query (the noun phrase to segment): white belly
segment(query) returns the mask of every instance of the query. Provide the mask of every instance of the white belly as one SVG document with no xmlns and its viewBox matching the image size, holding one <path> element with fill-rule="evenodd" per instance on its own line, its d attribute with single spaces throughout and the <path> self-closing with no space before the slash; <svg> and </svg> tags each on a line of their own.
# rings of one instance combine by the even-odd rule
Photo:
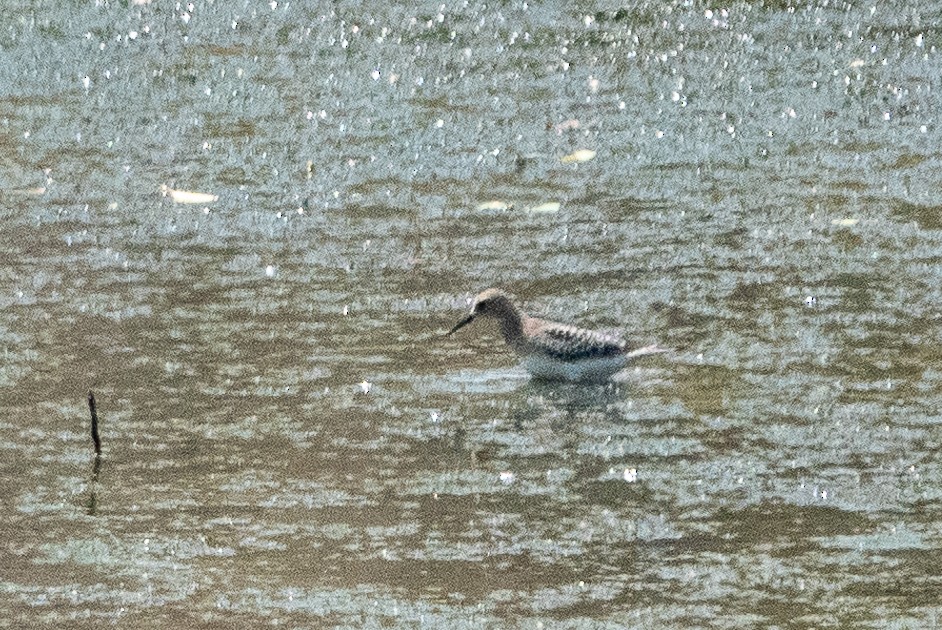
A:
<svg viewBox="0 0 942 630">
<path fill-rule="evenodd" d="M 607 379 L 624 367 L 629 359 L 624 355 L 609 357 L 593 358 L 576 361 L 563 361 L 539 355 L 532 355 L 524 358 L 521 365 L 535 377 L 544 379 L 572 381 L 602 381 Z"/>
</svg>

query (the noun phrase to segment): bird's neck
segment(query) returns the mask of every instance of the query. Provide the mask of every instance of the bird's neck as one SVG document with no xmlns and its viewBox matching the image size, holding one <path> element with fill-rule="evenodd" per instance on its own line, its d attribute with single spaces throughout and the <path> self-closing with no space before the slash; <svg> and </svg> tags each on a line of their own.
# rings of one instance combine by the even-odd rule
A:
<svg viewBox="0 0 942 630">
<path fill-rule="evenodd" d="M 524 343 L 524 319 L 527 317 L 521 313 L 516 311 L 506 313 L 500 318 L 499 323 L 501 333 L 506 343 L 510 346 L 516 349 Z"/>
</svg>

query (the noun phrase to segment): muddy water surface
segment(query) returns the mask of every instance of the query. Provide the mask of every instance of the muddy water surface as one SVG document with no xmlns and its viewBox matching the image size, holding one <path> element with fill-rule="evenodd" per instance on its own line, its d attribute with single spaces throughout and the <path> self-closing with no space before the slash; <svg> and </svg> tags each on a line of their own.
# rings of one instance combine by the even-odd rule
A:
<svg viewBox="0 0 942 630">
<path fill-rule="evenodd" d="M 933 627 L 938 624 L 942 531 L 940 296 L 942 185 L 938 118 L 939 12 L 895 4 L 734 4 L 725 9 L 680 2 L 637 5 L 427 4 L 414 9 L 353 3 L 155 2 L 33 3 L 0 8 L 0 502 L 0 617 L 19 627 L 415 627 L 884 627 Z M 444 337 L 476 290 L 507 287 L 533 313 L 621 333 L 637 345 L 657 342 L 673 352 L 643 360 L 603 387 L 531 382 L 487 323 Z M 84 396 L 92 388 L 98 399 L 105 453 L 94 461 Z M 219 196 L 215 201 L 179 204 L 162 188 Z"/>
</svg>

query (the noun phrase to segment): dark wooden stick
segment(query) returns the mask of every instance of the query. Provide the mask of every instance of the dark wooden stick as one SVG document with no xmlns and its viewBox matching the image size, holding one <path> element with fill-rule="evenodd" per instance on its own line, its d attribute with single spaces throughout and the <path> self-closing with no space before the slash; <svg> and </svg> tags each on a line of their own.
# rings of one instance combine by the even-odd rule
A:
<svg viewBox="0 0 942 630">
<path fill-rule="evenodd" d="M 88 405 L 90 410 L 91 420 L 91 432 L 96 455 L 101 455 L 101 441 L 98 428 L 98 417 L 96 408 L 96 404 L 93 392 L 89 389 L 88 396 Z"/>
</svg>

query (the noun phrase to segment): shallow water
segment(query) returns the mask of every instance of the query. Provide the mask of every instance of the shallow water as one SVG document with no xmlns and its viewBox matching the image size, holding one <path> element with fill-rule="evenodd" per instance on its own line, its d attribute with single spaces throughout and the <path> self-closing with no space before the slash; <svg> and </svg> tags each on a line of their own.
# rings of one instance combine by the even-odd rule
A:
<svg viewBox="0 0 942 630">
<path fill-rule="evenodd" d="M 3 502 L 0 617 L 17 626 L 231 627 L 294 626 L 593 627 L 937 627 L 942 531 L 940 280 L 942 210 L 937 87 L 939 10 L 894 4 L 738 4 L 722 10 L 673 1 L 620 8 L 429 3 L 416 9 L 351 3 L 248 2 L 25 4 L 0 9 L 0 343 L 0 496 Z M 466 311 L 470 295 L 487 286 L 507 287 L 532 312 L 673 349 L 635 364 L 609 385 L 555 385 L 530 381 L 487 323 L 442 336 Z M 94 460 L 84 397 L 90 388 L 98 399 L 105 453 Z M 160 188 L 218 195 L 214 203 L 178 204 Z"/>
</svg>

